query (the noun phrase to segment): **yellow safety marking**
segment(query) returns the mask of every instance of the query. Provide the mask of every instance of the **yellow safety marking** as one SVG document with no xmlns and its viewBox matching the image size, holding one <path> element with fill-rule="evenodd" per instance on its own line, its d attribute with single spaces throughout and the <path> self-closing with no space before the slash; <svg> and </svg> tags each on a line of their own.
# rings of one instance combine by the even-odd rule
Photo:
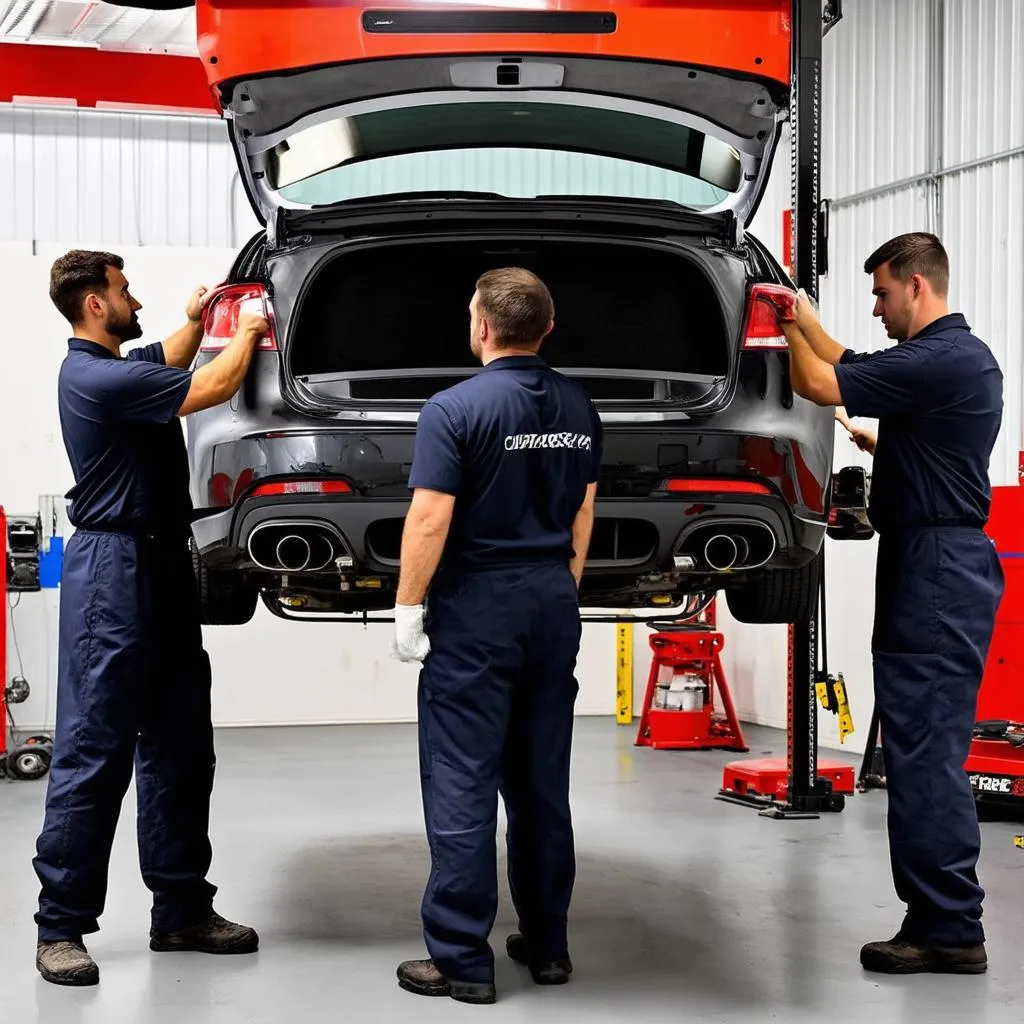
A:
<svg viewBox="0 0 1024 1024">
<path fill-rule="evenodd" d="M 618 724 L 633 724 L 633 635 L 632 624 L 624 623 L 616 625 L 616 717 Z"/>
<path fill-rule="evenodd" d="M 1024 835 L 1014 835 L 1014 843 L 1015 847 L 1019 848 L 1024 849 Z"/>
</svg>

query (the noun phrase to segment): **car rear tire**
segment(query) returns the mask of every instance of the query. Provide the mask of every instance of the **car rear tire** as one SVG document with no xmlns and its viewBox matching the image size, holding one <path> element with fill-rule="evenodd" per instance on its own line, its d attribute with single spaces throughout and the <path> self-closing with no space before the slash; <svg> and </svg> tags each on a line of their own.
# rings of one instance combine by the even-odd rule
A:
<svg viewBox="0 0 1024 1024">
<path fill-rule="evenodd" d="M 248 623 L 254 615 L 258 597 L 258 589 L 246 583 L 233 573 L 213 571 L 207 568 L 194 544 L 191 544 L 192 563 L 200 601 L 202 624 L 207 625 L 235 625 Z"/>
<path fill-rule="evenodd" d="M 730 612 L 737 621 L 750 624 L 792 623 L 809 618 L 815 612 L 819 585 L 819 559 L 815 558 L 805 566 L 795 569 L 765 571 L 743 587 L 726 591 L 726 600 Z"/>
</svg>

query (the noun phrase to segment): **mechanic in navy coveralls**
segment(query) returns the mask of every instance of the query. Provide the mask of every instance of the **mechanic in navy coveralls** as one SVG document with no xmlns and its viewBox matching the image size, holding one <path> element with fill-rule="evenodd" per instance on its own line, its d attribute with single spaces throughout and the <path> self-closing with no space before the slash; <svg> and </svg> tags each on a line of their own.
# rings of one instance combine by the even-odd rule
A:
<svg viewBox="0 0 1024 1024">
<path fill-rule="evenodd" d="M 395 654 L 404 661 L 423 661 L 419 685 L 419 735 L 422 793 L 432 866 L 421 909 L 429 960 L 404 962 L 398 969 L 399 985 L 409 991 L 475 1003 L 494 1002 L 494 957 L 488 939 L 497 911 L 496 823 L 499 789 L 507 812 L 509 881 L 520 927 L 505 943 L 509 957 L 527 966 L 536 984 L 564 984 L 572 969 L 567 946 L 567 917 L 576 870 L 569 800 L 569 768 L 581 626 L 578 591 L 592 529 L 603 432 L 596 410 L 580 385 L 550 369 L 537 353 L 553 326 L 554 308 L 547 287 L 529 271 L 510 267 L 483 274 L 470 304 L 472 354 L 484 365 L 478 374 L 429 400 L 420 414 L 409 486 L 413 496 L 404 531 L 396 609 Z"/>
<path fill-rule="evenodd" d="M 857 428 L 852 439 L 875 456 L 868 515 L 879 536 L 872 654 L 889 801 L 888 824 L 892 870 L 897 894 L 907 906 L 904 922 L 893 940 L 864 945 L 860 961 L 867 970 L 886 973 L 982 973 L 987 964 L 981 920 L 983 895 L 976 869 L 981 844 L 976 807 L 964 764 L 969 751 L 979 688 L 1004 580 L 995 549 L 983 530 L 988 518 L 991 494 L 988 465 L 1002 418 L 1002 372 L 988 347 L 973 335 L 963 315 L 948 310 L 949 259 L 937 237 L 916 232 L 890 240 L 867 259 L 864 270 L 873 276 L 874 312 L 897 345 L 880 352 L 856 355 L 827 336 L 802 292 L 792 313 L 779 313 L 789 343 L 794 391 L 820 405 L 844 405 L 849 415 L 879 418 L 878 437 Z"/>
<path fill-rule="evenodd" d="M 153 894 L 150 946 L 152 950 L 247 954 L 258 947 L 256 932 L 213 913 L 214 887 L 206 879 L 212 856 L 207 827 L 215 763 L 210 704 L 210 664 L 202 643 L 199 606 L 188 544 L 192 526 L 188 463 L 179 417 L 229 400 L 242 383 L 255 345 L 270 329 L 264 317 L 241 314 L 236 335 L 220 355 L 193 373 L 188 369 L 201 342 L 203 311 L 211 293 L 199 288 L 187 305 L 188 324 L 166 340 L 121 354 L 121 345 L 142 336 L 135 301 L 116 254 L 75 250 L 56 260 L 51 271 L 50 298 L 75 331 L 57 381 L 62 434 L 75 480 L 68 517 L 76 529 L 67 547 L 61 588 L 56 728 L 44 823 L 33 862 L 40 882 L 37 968 L 47 981 L 65 985 L 95 985 L 100 974 L 82 939 L 96 930 L 105 901 L 109 858 L 121 804 L 134 770 L 138 795 L 138 842 L 142 877 Z"/>
</svg>

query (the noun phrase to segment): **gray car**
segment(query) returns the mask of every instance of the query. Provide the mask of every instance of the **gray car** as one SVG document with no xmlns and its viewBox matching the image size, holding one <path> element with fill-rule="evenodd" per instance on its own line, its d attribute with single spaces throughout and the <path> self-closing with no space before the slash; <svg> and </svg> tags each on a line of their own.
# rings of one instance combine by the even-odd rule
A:
<svg viewBox="0 0 1024 1024">
<path fill-rule="evenodd" d="M 833 414 L 793 396 L 785 346 L 766 298 L 791 283 L 764 245 L 745 230 L 764 189 L 787 101 L 758 79 L 601 56 L 513 58 L 455 55 L 358 61 L 233 82 L 222 97 L 243 183 L 265 230 L 246 244 L 209 313 L 200 361 L 226 345 L 240 310 L 266 311 L 273 326 L 240 397 L 188 420 L 196 565 L 207 622 L 245 622 L 261 597 L 272 613 L 291 618 L 336 618 L 392 608 L 418 409 L 429 396 L 476 371 L 468 346 L 468 304 L 478 275 L 500 265 L 526 266 L 547 282 L 556 302 L 556 327 L 542 350 L 550 365 L 582 381 L 600 411 L 606 437 L 594 535 L 581 592 L 582 612 L 589 617 L 680 616 L 724 590 L 731 612 L 743 622 L 789 622 L 809 614 L 817 594 L 816 558 L 826 533 L 831 502 Z"/>
</svg>

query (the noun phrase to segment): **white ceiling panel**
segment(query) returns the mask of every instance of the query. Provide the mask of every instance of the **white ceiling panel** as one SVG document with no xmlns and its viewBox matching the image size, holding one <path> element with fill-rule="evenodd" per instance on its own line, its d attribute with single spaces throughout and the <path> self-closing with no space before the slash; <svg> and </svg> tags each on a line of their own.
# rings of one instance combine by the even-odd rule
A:
<svg viewBox="0 0 1024 1024">
<path fill-rule="evenodd" d="M 0 0 L 0 42 L 17 42 L 98 47 L 107 49 L 192 55 L 196 53 L 195 9 L 160 11 L 143 11 L 91 0 Z"/>
</svg>

